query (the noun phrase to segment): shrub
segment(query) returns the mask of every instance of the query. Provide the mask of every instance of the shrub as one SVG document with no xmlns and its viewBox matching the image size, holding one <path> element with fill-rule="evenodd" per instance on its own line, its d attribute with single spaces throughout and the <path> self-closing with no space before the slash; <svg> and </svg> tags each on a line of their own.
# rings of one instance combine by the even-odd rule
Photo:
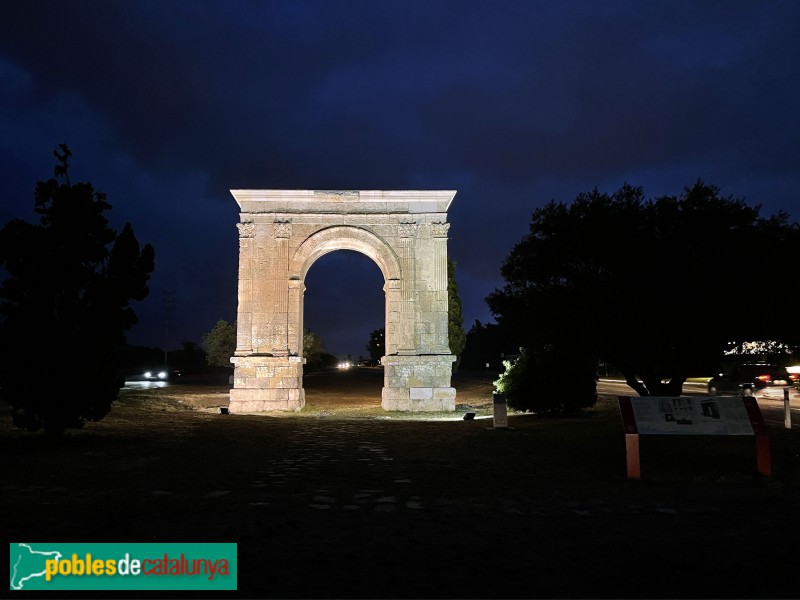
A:
<svg viewBox="0 0 800 600">
<path fill-rule="evenodd" d="M 496 391 L 505 395 L 508 407 L 514 410 L 555 415 L 564 415 L 573 414 L 584 408 L 593 407 L 597 399 L 595 361 L 573 353 L 560 352 L 551 348 L 535 351 L 520 348 L 520 354 L 516 359 L 503 361 L 505 371 L 494 383 Z"/>
</svg>

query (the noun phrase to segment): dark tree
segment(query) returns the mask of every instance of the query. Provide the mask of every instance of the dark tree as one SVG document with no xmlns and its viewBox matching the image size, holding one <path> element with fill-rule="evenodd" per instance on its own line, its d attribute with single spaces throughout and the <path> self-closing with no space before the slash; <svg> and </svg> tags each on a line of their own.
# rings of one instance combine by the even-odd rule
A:
<svg viewBox="0 0 800 600">
<path fill-rule="evenodd" d="M 369 341 L 366 347 L 366 349 L 369 354 L 371 360 L 379 363 L 382 358 L 385 354 L 385 328 L 382 327 L 371 332 Z"/>
<path fill-rule="evenodd" d="M 194 342 L 188 341 L 184 341 L 180 349 L 168 352 L 169 360 L 165 361 L 165 365 L 179 369 L 184 374 L 194 374 L 204 372 L 208 363 L 206 351 Z M 230 369 L 231 365 L 225 365 Z"/>
<path fill-rule="evenodd" d="M 466 370 L 498 373 L 503 370 L 502 362 L 510 355 L 516 355 L 519 351 L 519 346 L 517 342 L 504 339 L 502 329 L 495 323 L 482 324 L 477 318 L 465 337 L 465 346 L 461 360 L 460 368 Z"/>
<path fill-rule="evenodd" d="M 453 371 L 456 371 L 459 367 L 461 355 L 464 349 L 466 340 L 466 335 L 463 326 L 463 317 L 461 300 L 459 295 L 457 282 L 455 277 L 456 263 L 448 259 L 448 324 L 449 346 L 451 353 L 456 356 L 456 360 L 453 364 Z"/>
<path fill-rule="evenodd" d="M 679 395 L 688 376 L 712 372 L 731 343 L 761 339 L 798 342 L 798 324 L 791 318 L 794 302 L 788 290 L 800 251 L 800 228 L 782 212 L 767 218 L 759 217 L 760 206 L 750 207 L 741 199 L 721 196 L 718 188 L 698 181 L 679 196 L 645 200 L 642 189 L 626 185 L 610 196 L 596 191 L 579 195 L 571 205 L 553 202 L 534 212 L 529 233 L 515 245 L 500 270 L 507 284 L 486 299 L 501 328 L 515 336 L 519 346 L 532 349 L 555 348 L 564 356 L 573 351 L 607 361 L 625 376 L 627 383 L 640 395 Z"/>
<path fill-rule="evenodd" d="M 71 184 L 68 175 L 70 151 L 63 143 L 54 153 L 57 160 L 54 179 L 37 182 L 33 206 L 40 219 L 39 225 L 16 219 L 9 222 L 0 231 L 0 263 L 8 274 L 0 287 L 0 341 L 4 350 L 0 373 L 3 399 L 11 405 L 15 424 L 32 431 L 44 428 L 47 433 L 59 434 L 69 427 L 81 427 L 86 420 L 96 421 L 108 414 L 123 382 L 118 372 L 118 353 L 126 341 L 125 332 L 138 322 L 129 301 L 145 299 L 149 292 L 147 283 L 154 268 L 154 250 L 148 243 L 141 249 L 130 224 L 125 224 L 120 234 L 110 228 L 104 213 L 111 208 L 103 193 L 95 191 L 90 182 Z M 91 369 L 92 376 L 78 391 L 67 389 L 67 381 Z"/>
</svg>

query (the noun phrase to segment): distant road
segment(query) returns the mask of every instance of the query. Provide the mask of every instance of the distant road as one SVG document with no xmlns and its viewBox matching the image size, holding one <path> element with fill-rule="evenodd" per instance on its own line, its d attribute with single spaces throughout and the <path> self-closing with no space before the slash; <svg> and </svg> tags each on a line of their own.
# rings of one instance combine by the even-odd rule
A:
<svg viewBox="0 0 800 600">
<path fill-rule="evenodd" d="M 601 378 L 598 382 L 597 387 L 597 392 L 601 394 L 627 396 L 638 394 L 622 380 Z M 707 385 L 704 383 L 684 383 L 682 393 L 685 395 L 707 395 Z"/>
</svg>

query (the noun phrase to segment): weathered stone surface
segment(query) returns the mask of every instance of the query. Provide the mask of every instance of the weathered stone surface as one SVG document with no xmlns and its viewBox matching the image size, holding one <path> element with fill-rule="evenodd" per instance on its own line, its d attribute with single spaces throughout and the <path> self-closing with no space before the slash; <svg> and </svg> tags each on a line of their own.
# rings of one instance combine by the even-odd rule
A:
<svg viewBox="0 0 800 600">
<path fill-rule="evenodd" d="M 419 411 L 455 410 L 455 391 L 450 385 L 451 364 L 456 358 L 450 354 L 448 335 L 447 268 L 447 211 L 456 191 L 231 190 L 240 208 L 239 238 L 240 242 L 236 353 L 231 359 L 235 368 L 229 408 L 230 413 L 300 410 L 305 404 L 302 386 L 302 359 L 304 278 L 312 264 L 324 254 L 343 249 L 361 252 L 375 261 L 384 276 L 386 300 L 386 355 L 383 360 L 385 372 L 382 405 L 386 410 Z"/>
</svg>

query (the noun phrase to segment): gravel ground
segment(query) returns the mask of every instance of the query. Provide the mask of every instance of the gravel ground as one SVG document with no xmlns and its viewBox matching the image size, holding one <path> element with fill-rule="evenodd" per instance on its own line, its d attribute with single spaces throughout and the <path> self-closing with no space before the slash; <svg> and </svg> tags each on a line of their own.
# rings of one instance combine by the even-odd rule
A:
<svg viewBox="0 0 800 600">
<path fill-rule="evenodd" d="M 8 541 L 119 542 L 237 542 L 240 582 L 233 598 L 798 598 L 793 540 L 800 499 L 800 447 L 796 431 L 770 429 L 773 477 L 756 476 L 753 438 L 641 438 L 643 480 L 633 481 L 626 478 L 624 437 L 616 404 L 608 398 L 579 418 L 549 419 L 511 413 L 507 430 L 492 429 L 490 380 L 456 377 L 458 411 L 414 419 L 381 411 L 379 372 L 307 376 L 307 407 L 300 413 L 260 416 L 220 415 L 227 398 L 227 385 L 179 385 L 161 389 L 125 388 L 111 415 L 55 442 L 11 428 L 6 409 L 0 417 L 0 439 L 3 455 L 0 513 Z M 467 410 L 478 413 L 474 421 L 460 418 Z"/>
</svg>

